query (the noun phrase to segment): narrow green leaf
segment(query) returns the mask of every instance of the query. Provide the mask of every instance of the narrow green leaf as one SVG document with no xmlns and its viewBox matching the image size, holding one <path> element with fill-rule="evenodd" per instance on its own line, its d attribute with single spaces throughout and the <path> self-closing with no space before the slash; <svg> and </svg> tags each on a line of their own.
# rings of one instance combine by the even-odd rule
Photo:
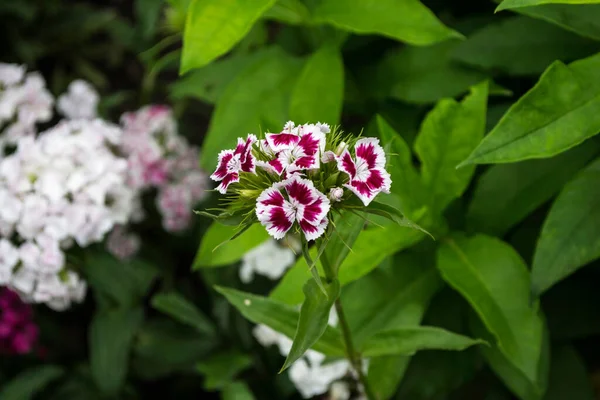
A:
<svg viewBox="0 0 600 400">
<path fill-rule="evenodd" d="M 183 51 L 181 63 L 181 74 L 195 68 L 202 67 L 228 51 L 248 33 L 257 19 L 274 4 L 276 0 L 193 0 L 188 8 L 183 39 Z"/>
<path fill-rule="evenodd" d="M 501 4 L 496 8 L 496 12 L 503 10 L 523 7 L 527 7 L 544 4 L 589 4 L 598 3 L 598 0 L 503 0 Z"/>
<path fill-rule="evenodd" d="M 210 335 L 215 335 L 215 328 L 209 319 L 193 304 L 177 292 L 171 292 L 169 293 L 158 293 L 152 298 L 151 303 L 154 308 L 172 317 L 180 322 L 195 328 L 198 332 Z"/>
<path fill-rule="evenodd" d="M 219 267 L 229 265 L 238 261 L 249 251 L 269 239 L 268 232 L 259 224 L 255 224 L 250 227 L 236 239 L 229 241 L 238 231 L 239 226 L 229 226 L 223 225 L 215 221 L 211 225 L 202 238 L 201 242 L 192 267 L 193 270 L 211 267 Z"/>
<path fill-rule="evenodd" d="M 327 297 L 328 293 L 322 281 L 319 271 L 316 267 L 316 262 L 320 259 L 320 255 L 324 249 L 324 246 L 318 250 L 318 252 L 315 256 L 314 261 L 311 255 L 308 247 L 308 243 L 304 237 L 302 237 L 302 253 L 308 267 L 308 269 L 315 282 L 323 294 Z"/>
<path fill-rule="evenodd" d="M 18 375 L 10 381 L 4 384 L 0 393 L 1 400 L 30 400 L 50 382 L 59 378 L 64 374 L 63 368 L 55 365 L 41 365 L 26 370 Z"/>
<path fill-rule="evenodd" d="M 573 62 L 567 66 L 558 61 L 552 64 L 543 74 L 537 84 L 513 105 L 489 134 L 485 137 L 474 151 L 459 166 L 472 164 L 505 163 L 534 158 L 547 158 L 564 151 L 582 142 L 600 131 L 600 53 L 594 56 Z"/>
<path fill-rule="evenodd" d="M 90 359 L 91 373 L 99 389 L 106 394 L 116 394 L 124 383 L 127 375 L 130 350 L 134 336 L 143 321 L 143 312 L 141 308 L 133 309 L 117 309 L 96 314 L 91 323 L 89 333 Z"/>
<path fill-rule="evenodd" d="M 214 288 L 220 293 L 224 295 L 231 304 L 237 308 L 244 317 L 253 322 L 259 324 L 264 324 L 290 338 L 294 337 L 299 320 L 299 314 L 295 307 L 268 298 L 218 286 Z M 327 326 L 325 331 L 318 341 L 312 346 L 314 349 L 327 355 L 336 356 L 344 356 L 344 350 L 340 333 L 337 329 Z"/>
<path fill-rule="evenodd" d="M 448 331 L 444 329 L 436 327 L 418 326 L 420 327 L 407 327 L 378 333 L 369 339 L 361 348 L 361 354 L 365 357 L 370 357 L 399 354 L 402 355 L 412 355 L 421 350 L 449 350 L 460 351 L 474 345 L 487 344 L 484 340 L 474 339 Z"/>
<path fill-rule="evenodd" d="M 484 329 L 475 331 L 474 334 L 489 341 L 494 347 L 482 350 L 495 370 L 504 378 L 504 370 L 517 371 L 519 375 L 525 378 L 530 386 L 536 388 L 535 392 L 543 393 L 543 374 L 539 366 L 544 357 L 544 344 L 547 334 L 544 323 L 537 309 L 538 304 L 530 305 L 530 282 L 528 270 L 521 258 L 510 246 L 497 239 L 482 235 L 477 235 L 469 238 L 460 235 L 449 239 L 437 250 L 437 265 L 445 281 L 460 293 L 470 304 L 492 336 L 488 338 Z M 504 363 L 494 363 L 496 359 L 504 360 Z"/>
<path fill-rule="evenodd" d="M 207 170 L 213 170 L 216 165 L 219 152 L 225 148 L 233 148 L 240 133 L 253 132 L 259 130 L 280 129 L 282 121 L 288 120 L 289 100 L 293 86 L 301 70 L 301 61 L 274 47 L 266 49 L 260 56 L 244 69 L 228 84 L 216 105 L 210 125 L 202 147 L 201 164 Z"/>
<path fill-rule="evenodd" d="M 252 393 L 245 383 L 237 381 L 229 384 L 230 385 L 225 386 L 221 393 L 222 400 L 253 400 L 255 399 Z"/>
<path fill-rule="evenodd" d="M 335 228 L 331 234 L 331 237 L 325 249 L 324 256 L 329 264 L 333 271 L 338 271 L 348 254 L 352 252 L 352 248 L 354 244 L 363 230 L 365 225 L 364 219 L 359 215 L 348 212 L 343 212 L 341 216 L 331 221 Z"/>
<path fill-rule="evenodd" d="M 474 231 L 501 236 L 552 197 L 584 166 L 597 154 L 600 147 L 600 141 L 592 140 L 550 159 L 532 160 L 509 164 L 492 165 L 479 179 L 467 214 L 468 226 Z"/>
<path fill-rule="evenodd" d="M 163 0 L 136 0 L 134 4 L 135 8 L 137 27 L 141 36 L 144 40 L 148 40 L 152 39 L 159 24 L 159 20 L 163 5 Z"/>
<path fill-rule="evenodd" d="M 505 72 L 511 75 L 536 75 L 542 73 L 554 60 L 571 61 L 591 55 L 600 49 L 600 45 L 595 41 L 578 36 L 549 23 L 524 16 L 514 16 L 486 26 L 469 36 L 467 40 L 459 44 L 453 51 L 453 58 L 458 61 L 479 68 Z"/>
<path fill-rule="evenodd" d="M 548 390 L 543 400 L 562 400 L 566 399 L 573 400 L 595 400 L 594 393 L 586 366 L 574 347 L 570 345 L 563 345 L 552 349 L 552 357 Z"/>
<path fill-rule="evenodd" d="M 314 280 L 309 280 L 304 286 L 303 290 L 305 298 L 301 308 L 296 332 L 294 336 L 292 347 L 280 371 L 282 372 L 298 359 L 310 348 L 314 345 L 323 334 L 328 326 L 328 322 L 330 310 L 340 293 L 340 286 L 338 281 L 336 280 L 326 284 L 326 293 L 323 293 Z"/>
<path fill-rule="evenodd" d="M 313 17 L 316 22 L 327 23 L 360 34 L 378 34 L 415 45 L 425 46 L 452 38 L 462 38 L 461 34 L 443 25 L 430 10 L 417 0 L 405 0 L 400 2 L 392 0 L 381 0 L 374 2 L 367 2 L 359 0 L 322 0 L 313 13 Z"/>
<path fill-rule="evenodd" d="M 321 121 L 334 125 L 338 124 L 342 109 L 344 89 L 344 67 L 340 50 L 334 46 L 328 45 L 320 48 L 309 57 L 293 89 L 290 106 L 290 119 L 302 123 L 312 121 Z"/>
<path fill-rule="evenodd" d="M 486 114 L 488 87 L 487 81 L 471 88 L 471 94 L 459 103 L 451 99 L 442 99 L 436 106 L 425 118 L 415 144 L 415 150 L 422 162 L 421 173 L 426 195 L 429 199 L 430 206 L 434 213 L 441 213 L 452 200 L 460 196 L 468 186 L 474 171 L 474 166 L 464 170 L 456 170 L 456 165 L 477 146 L 484 134 Z"/>
<path fill-rule="evenodd" d="M 600 159 L 597 159 L 565 186 L 554 203 L 544 223 L 535 251 L 532 269 L 532 290 L 535 295 L 539 295 L 556 283 L 591 261 L 600 257 L 600 187 Z"/>
<path fill-rule="evenodd" d="M 235 350 L 229 350 L 213 355 L 207 359 L 200 362 L 196 365 L 196 369 L 205 376 L 204 389 L 211 391 L 223 388 L 230 384 L 235 376 L 252 365 L 252 360 L 250 356 Z"/>
</svg>

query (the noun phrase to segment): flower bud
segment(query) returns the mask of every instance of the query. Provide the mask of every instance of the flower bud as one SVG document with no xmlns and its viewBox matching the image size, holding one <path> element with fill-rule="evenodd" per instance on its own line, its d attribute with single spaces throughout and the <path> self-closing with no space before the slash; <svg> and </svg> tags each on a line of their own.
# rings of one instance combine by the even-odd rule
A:
<svg viewBox="0 0 600 400">
<path fill-rule="evenodd" d="M 342 188 L 340 187 L 335 187 L 330 189 L 330 192 L 328 197 L 333 201 L 340 202 L 344 194 L 344 192 Z"/>
<path fill-rule="evenodd" d="M 348 149 L 348 144 L 344 142 L 341 142 L 337 147 L 335 151 L 335 153 L 338 157 Z"/>
</svg>

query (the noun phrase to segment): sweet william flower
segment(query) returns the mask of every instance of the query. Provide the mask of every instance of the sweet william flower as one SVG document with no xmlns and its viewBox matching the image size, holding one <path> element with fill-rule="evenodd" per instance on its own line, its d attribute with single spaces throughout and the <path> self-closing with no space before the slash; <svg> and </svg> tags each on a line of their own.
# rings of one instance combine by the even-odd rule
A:
<svg viewBox="0 0 600 400">
<path fill-rule="evenodd" d="M 282 182 L 274 184 L 271 188 L 264 190 L 257 200 L 256 207 L 256 215 L 271 236 L 277 239 L 283 238 L 296 221 L 307 240 L 315 240 L 323 234 L 328 224 L 327 214 L 330 209 L 330 201 L 326 196 L 315 188 L 312 181 L 295 175 Z"/>
<path fill-rule="evenodd" d="M 252 154 L 252 145 L 258 140 L 254 134 L 249 134 L 246 140 L 238 138 L 238 144 L 234 150 L 223 150 L 219 155 L 217 168 L 210 178 L 221 183 L 216 187 L 220 193 L 225 194 L 229 185 L 239 181 L 239 176 L 240 172 L 249 172 L 253 173 L 255 170 L 255 160 Z"/>
<path fill-rule="evenodd" d="M 355 159 L 353 159 L 350 153 L 347 149 L 337 158 L 338 169 L 348 175 L 349 181 L 343 185 L 358 196 L 366 207 L 380 192 L 389 193 L 391 185 L 391 179 L 389 173 L 385 170 L 386 158 L 383 148 L 379 144 L 379 140 L 375 138 L 365 138 L 357 141 L 355 145 Z"/>
</svg>

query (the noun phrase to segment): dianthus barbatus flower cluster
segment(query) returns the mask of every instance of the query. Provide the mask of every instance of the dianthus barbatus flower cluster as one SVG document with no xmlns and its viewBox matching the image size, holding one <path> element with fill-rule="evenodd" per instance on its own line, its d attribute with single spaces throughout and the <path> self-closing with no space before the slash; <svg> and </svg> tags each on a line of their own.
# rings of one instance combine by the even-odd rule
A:
<svg viewBox="0 0 600 400">
<path fill-rule="evenodd" d="M 306 241 L 315 240 L 323 235 L 330 223 L 330 212 L 346 208 L 358 209 L 367 207 L 379 193 L 390 193 L 391 179 L 385 168 L 386 158 L 384 151 L 376 138 L 355 138 L 330 131 L 329 125 L 320 123 L 297 125 L 289 121 L 279 133 L 266 133 L 263 140 L 250 133 L 246 138 L 239 138 L 236 149 L 222 151 L 219 155 L 217 168 L 210 178 L 219 182 L 217 190 L 227 196 L 225 202 L 227 208 L 214 218 L 218 220 L 239 218 L 242 227 L 258 220 L 273 238 L 280 239 L 293 229 L 301 232 Z M 355 202 L 357 197 L 363 204 Z"/>
</svg>

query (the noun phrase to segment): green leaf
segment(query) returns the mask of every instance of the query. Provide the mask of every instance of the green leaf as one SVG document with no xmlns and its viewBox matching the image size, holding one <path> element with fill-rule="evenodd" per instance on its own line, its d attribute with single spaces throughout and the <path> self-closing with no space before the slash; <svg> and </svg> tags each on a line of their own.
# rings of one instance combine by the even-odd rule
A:
<svg viewBox="0 0 600 400">
<path fill-rule="evenodd" d="M 136 0 L 134 6 L 135 4 L 136 21 L 138 26 L 137 28 L 141 36 L 145 40 L 152 39 L 159 24 L 159 20 L 163 4 L 163 0 Z"/>
<path fill-rule="evenodd" d="M 292 94 L 290 106 L 290 119 L 302 123 L 312 121 L 320 121 L 335 125 L 339 122 L 342 109 L 344 86 L 344 67 L 340 50 L 333 46 L 329 45 L 320 48 L 309 57 L 296 83 Z"/>
<path fill-rule="evenodd" d="M 392 398 L 398 386 L 402 380 L 407 370 L 412 357 L 410 356 L 402 356 L 395 355 L 391 356 L 382 356 L 370 358 L 367 378 L 374 391 L 377 398 L 385 400 Z"/>
<path fill-rule="evenodd" d="M 493 24 L 488 25 L 469 36 L 467 40 L 459 44 L 453 51 L 453 59 L 479 68 L 505 72 L 511 75 L 536 75 L 542 72 L 555 60 L 570 61 L 587 56 L 600 49 L 599 43 L 569 32 L 549 23 L 524 16 L 514 16 Z"/>
<path fill-rule="evenodd" d="M 462 38 L 461 34 L 443 25 L 430 10 L 417 0 L 405 0 L 400 2 L 392 0 L 381 0 L 374 2 L 367 2 L 360 0 L 322 0 L 313 13 L 313 17 L 316 22 L 331 24 L 358 34 L 378 34 L 411 44 L 425 46 L 452 38 Z"/>
<path fill-rule="evenodd" d="M 157 267 L 137 258 L 129 261 L 121 261 L 112 256 L 107 253 L 94 252 L 87 255 L 84 271 L 86 279 L 92 287 L 106 295 L 117 304 L 123 306 L 130 306 L 139 304 L 146 295 L 158 273 Z"/>
<path fill-rule="evenodd" d="M 277 0 L 275 4 L 268 10 L 264 13 L 263 18 L 266 19 L 273 20 L 293 25 L 304 24 L 310 20 L 310 12 L 306 5 L 300 0 Z"/>
<path fill-rule="evenodd" d="M 543 74 L 537 84 L 513 105 L 489 134 L 485 137 L 474 151 L 459 165 L 514 162 L 527 159 L 550 157 L 577 145 L 600 131 L 600 54 L 573 62 L 567 66 L 558 61 L 552 64 Z"/>
<path fill-rule="evenodd" d="M 41 365 L 23 371 L 10 381 L 4 384 L 0 393 L 1 400 L 28 400 L 33 398 L 36 393 L 40 391 L 49 383 L 61 377 L 64 373 L 63 368 L 55 365 Z"/>
<path fill-rule="evenodd" d="M 565 186 L 553 204 L 543 226 L 535 251 L 532 269 L 532 290 L 535 295 L 539 295 L 559 281 L 568 276 L 586 264 L 600 257 L 600 184 L 600 159 L 597 159 Z"/>
<path fill-rule="evenodd" d="M 300 314 L 296 331 L 291 349 L 280 371 L 280 373 L 286 369 L 297 360 L 310 348 L 314 345 L 323 334 L 328 326 L 328 322 L 330 310 L 340 293 L 340 286 L 337 280 L 325 284 L 326 293 L 323 293 L 317 284 L 314 280 L 310 280 L 305 283 L 303 290 L 305 299 L 300 310 Z"/>
<path fill-rule="evenodd" d="M 202 67 L 228 51 L 248 33 L 257 19 L 274 4 L 276 0 L 193 0 L 188 8 L 183 39 L 183 50 L 181 64 L 181 74 L 195 68 Z"/>
<path fill-rule="evenodd" d="M 229 350 L 213 355 L 207 359 L 200 362 L 196 365 L 196 369 L 201 373 L 205 375 L 204 388 L 210 391 L 223 388 L 230 384 L 235 376 L 252 365 L 252 359 L 247 355 L 235 350 Z"/>
<path fill-rule="evenodd" d="M 548 390 L 544 400 L 562 400 L 566 399 L 575 400 L 592 400 L 595 398 L 593 389 L 584 363 L 574 347 L 569 345 L 564 345 L 552 349 L 552 357 Z"/>
<path fill-rule="evenodd" d="M 264 324 L 290 338 L 294 337 L 299 320 L 299 314 L 295 307 L 268 298 L 218 286 L 214 288 L 220 293 L 224 295 L 231 304 L 237 308 L 244 317 L 253 322 L 259 324 Z M 316 343 L 312 347 L 316 350 L 327 355 L 336 356 L 344 356 L 344 350 L 340 333 L 337 329 L 327 326 L 324 333 Z"/>
<path fill-rule="evenodd" d="M 448 331 L 444 329 L 436 327 L 418 326 L 420 327 L 407 327 L 378 333 L 372 337 L 360 348 L 361 354 L 365 357 L 372 357 L 397 354 L 404 355 L 412 355 L 421 350 L 449 350 L 460 351 L 474 345 L 483 344 L 488 344 L 484 341 L 479 339 L 474 339 Z"/>
<path fill-rule="evenodd" d="M 106 394 L 117 394 L 125 381 L 128 369 L 128 362 L 133 339 L 143 320 L 143 312 L 141 308 L 133 309 L 118 309 L 97 313 L 92 320 L 89 331 L 90 361 L 92 375 L 99 389 Z"/>
<path fill-rule="evenodd" d="M 350 252 L 352 251 L 352 247 L 365 227 L 365 220 L 359 215 L 348 212 L 343 212 L 341 216 L 336 218 L 331 222 L 335 228 L 332 233 L 323 255 L 321 258 L 325 257 L 330 266 L 333 271 L 337 272 Z"/>
<path fill-rule="evenodd" d="M 232 264 L 240 260 L 248 251 L 265 242 L 269 237 L 265 229 L 259 224 L 254 224 L 238 237 L 232 241 L 228 241 L 239 231 L 239 226 L 229 226 L 223 225 L 215 221 L 213 222 L 204 235 L 202 239 L 192 267 L 193 270 L 211 267 L 219 267 Z"/>
<path fill-rule="evenodd" d="M 253 132 L 262 127 L 263 131 L 271 125 L 276 129 L 280 129 L 282 121 L 288 120 L 289 98 L 293 85 L 301 71 L 301 64 L 299 60 L 290 56 L 276 48 L 271 48 L 239 73 L 233 81 L 228 85 L 218 101 L 206 136 L 204 140 L 201 157 L 201 165 L 207 170 L 211 170 L 216 166 L 218 153 L 225 148 L 234 148 L 237 138 L 247 132 Z"/>
<path fill-rule="evenodd" d="M 236 381 L 231 383 L 225 387 L 221 393 L 222 400 L 253 400 L 255 399 L 250 390 L 245 383 Z"/>
<path fill-rule="evenodd" d="M 513 9 L 515 12 L 552 23 L 582 36 L 597 40 L 600 40 L 600 5 L 596 4 L 582 4 L 578 5 L 556 4 L 547 4 L 537 6 Z"/>
<path fill-rule="evenodd" d="M 213 335 L 216 333 L 213 325 L 209 319 L 193 304 L 177 292 L 171 292 L 169 293 L 161 293 L 157 294 L 152 298 L 151 303 L 154 308 L 172 317 L 178 321 L 194 328 L 199 332 L 208 335 Z"/>
<path fill-rule="evenodd" d="M 557 4 L 555 3 L 564 4 L 589 4 L 598 3 L 598 0 L 503 0 L 501 4 L 496 8 L 496 12 L 503 10 L 523 7 L 527 7 L 544 4 Z"/>
<path fill-rule="evenodd" d="M 429 199 L 431 208 L 434 213 L 441 213 L 453 199 L 460 197 L 469 184 L 474 171 L 474 167 L 464 170 L 456 170 L 456 165 L 477 146 L 484 134 L 488 88 L 487 81 L 471 88 L 471 94 L 459 103 L 451 99 L 442 99 L 436 106 L 425 118 L 415 144 L 415 150 L 422 162 L 421 173 L 426 195 Z"/>
<path fill-rule="evenodd" d="M 483 235 L 477 235 L 470 238 L 459 235 L 454 238 L 449 238 L 437 251 L 437 265 L 445 281 L 461 294 L 471 305 L 491 335 L 484 330 L 475 330 L 474 334 L 497 346 L 481 349 L 493 368 L 515 392 L 520 393 L 511 382 L 516 375 L 523 378 L 519 382 L 525 380 L 535 393 L 542 394 L 544 389 L 543 374 L 539 366 L 544 358 L 544 344 L 547 334 L 544 323 L 538 311 L 539 304 L 530 305 L 530 282 L 528 270 L 521 258 L 509 245 L 497 239 Z"/>
<path fill-rule="evenodd" d="M 325 237 L 318 248 L 318 251 L 314 255 L 314 260 L 308 247 L 308 241 L 302 236 L 302 255 L 306 262 L 309 271 L 314 281 L 317 285 L 321 291 L 323 295 L 327 296 L 327 291 L 323 283 L 321 278 L 320 273 L 316 266 L 316 262 L 321 259 L 321 256 L 326 246 L 327 238 Z"/>
<path fill-rule="evenodd" d="M 531 160 L 510 164 L 493 165 L 479 178 L 467 215 L 467 222 L 472 231 L 497 235 L 501 236 L 532 212 L 550 199 L 583 167 L 597 154 L 600 147 L 600 141 L 592 140 L 557 156 L 547 159 Z"/>
</svg>

